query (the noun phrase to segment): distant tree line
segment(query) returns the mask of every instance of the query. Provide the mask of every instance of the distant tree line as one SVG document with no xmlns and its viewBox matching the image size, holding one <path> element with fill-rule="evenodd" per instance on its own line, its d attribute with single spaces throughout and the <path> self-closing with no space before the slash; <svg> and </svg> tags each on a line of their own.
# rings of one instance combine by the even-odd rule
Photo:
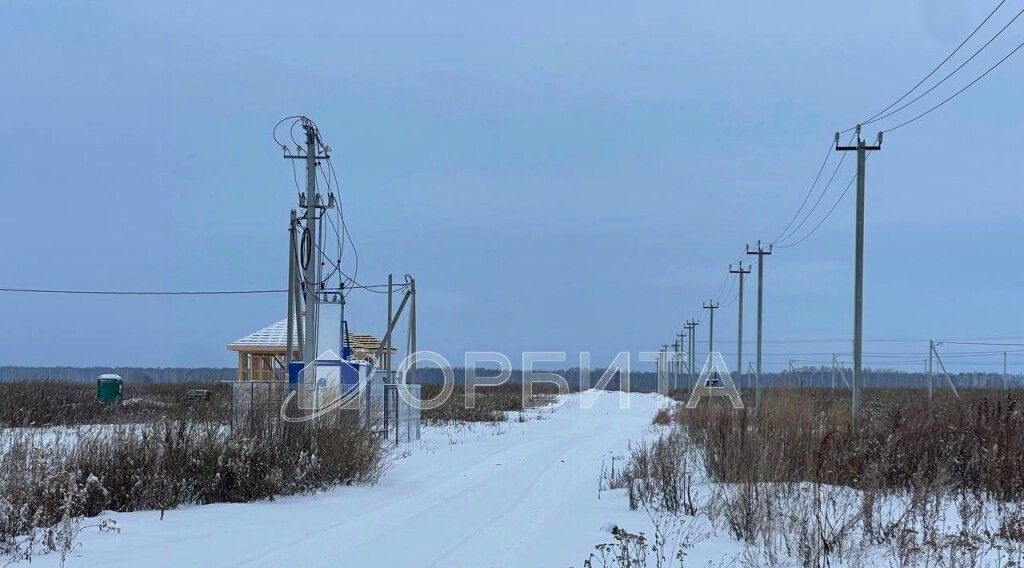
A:
<svg viewBox="0 0 1024 568">
<path fill-rule="evenodd" d="M 762 385 L 766 388 L 780 387 L 807 388 L 831 388 L 833 384 L 833 368 L 827 367 L 806 367 L 778 372 L 762 372 Z M 911 372 L 889 369 L 863 369 L 864 388 L 928 388 L 928 375 L 923 372 Z M 982 372 L 961 372 L 948 375 L 956 389 L 983 388 L 1003 388 L 1004 382 L 1002 373 Z M 631 391 L 652 392 L 657 388 L 658 378 L 656 372 L 632 370 L 629 378 Z M 423 384 L 440 384 L 443 380 L 443 373 L 439 368 L 417 368 L 415 382 Z M 537 371 L 537 373 L 553 373 L 564 377 L 572 390 L 580 389 L 581 375 L 580 368 L 550 371 Z M 834 374 L 834 381 L 837 389 L 847 388 L 847 382 L 851 380 L 852 370 L 847 368 L 841 371 L 837 369 Z M 690 388 L 692 384 L 685 373 L 668 377 L 670 388 Z M 754 373 L 745 373 L 741 378 L 733 373 L 732 378 L 740 388 L 754 388 Z M 948 389 L 946 376 L 936 371 L 932 377 L 933 389 Z M 1006 378 L 1009 388 L 1024 388 L 1024 381 L 1019 374 L 1011 374 Z M 606 370 L 599 368 L 590 370 L 589 386 L 595 385 Z M 454 379 L 457 384 L 464 383 L 467 375 L 466 368 L 454 368 Z M 621 388 L 621 377 L 616 374 L 608 383 L 607 389 L 617 390 Z M 523 371 L 513 370 L 509 382 L 521 384 L 523 380 Z M 497 372 L 492 369 L 478 369 L 476 377 L 494 377 Z"/>
<path fill-rule="evenodd" d="M 187 381 L 210 382 L 235 379 L 237 370 L 231 367 L 52 367 L 0 366 L 0 381 L 40 380 L 93 381 L 102 373 L 116 373 L 128 382 L 149 383 L 169 383 Z M 834 379 L 836 388 L 844 388 L 852 373 L 849 368 L 833 373 L 832 367 L 805 367 L 779 372 L 766 372 L 762 374 L 762 383 L 766 388 L 779 387 L 831 388 Z M 910 372 L 888 369 L 864 369 L 865 388 L 927 388 L 928 374 L 921 372 Z M 1004 383 L 1002 373 L 962 372 L 949 374 L 951 381 L 958 388 L 1002 388 Z M 657 386 L 657 374 L 652 371 L 634 371 L 630 375 L 630 389 L 637 391 L 654 391 Z M 434 367 L 421 367 L 416 370 L 416 377 L 409 381 L 424 384 L 440 384 L 443 380 L 443 371 Z M 564 370 L 535 371 L 538 373 L 553 373 L 564 377 L 572 390 L 580 389 L 582 372 L 578 367 Z M 740 388 L 751 388 L 753 384 L 753 373 L 745 373 L 742 377 L 732 376 Z M 684 373 L 669 382 L 672 387 L 686 388 L 692 386 Z M 1020 374 L 1010 374 L 1007 381 L 1010 388 L 1024 388 L 1024 382 Z M 937 389 L 949 388 L 945 376 L 936 372 L 933 376 L 933 387 Z M 467 369 L 458 367 L 453 369 L 455 383 L 461 384 L 466 381 Z M 605 369 L 595 368 L 590 371 L 589 386 L 594 384 L 604 375 Z M 493 377 L 498 372 L 493 369 L 477 369 L 476 377 Z M 509 382 L 519 384 L 523 383 L 523 371 L 515 369 Z M 617 390 L 621 387 L 621 377 L 614 375 L 606 388 Z"/>
</svg>

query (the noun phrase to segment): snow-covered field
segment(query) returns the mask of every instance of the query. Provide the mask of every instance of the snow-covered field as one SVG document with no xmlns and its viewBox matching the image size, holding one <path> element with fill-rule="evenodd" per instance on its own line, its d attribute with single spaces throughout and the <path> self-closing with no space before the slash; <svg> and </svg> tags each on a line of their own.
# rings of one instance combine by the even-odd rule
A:
<svg viewBox="0 0 1024 568">
<path fill-rule="evenodd" d="M 598 492 L 600 474 L 612 455 L 623 455 L 629 442 L 652 434 L 651 418 L 666 399 L 650 394 L 629 394 L 629 408 L 620 408 L 620 394 L 587 392 L 561 398 L 559 406 L 528 410 L 522 423 L 514 413 L 506 424 L 426 428 L 422 441 L 401 447 L 393 466 L 378 485 L 341 487 L 327 493 L 249 504 L 219 504 L 171 510 L 162 517 L 158 511 L 111 514 L 121 532 L 104 534 L 87 527 L 79 537 L 80 544 L 67 560 L 67 566 L 452 566 L 580 567 L 596 544 L 613 540 L 607 529 L 612 523 L 633 532 L 650 531 L 650 518 L 641 511 L 629 511 L 623 490 Z M 714 539 L 701 543 L 690 556 L 708 559 L 736 555 L 738 543 Z M 35 559 L 33 565 L 58 566 L 61 558 L 53 554 Z"/>
</svg>

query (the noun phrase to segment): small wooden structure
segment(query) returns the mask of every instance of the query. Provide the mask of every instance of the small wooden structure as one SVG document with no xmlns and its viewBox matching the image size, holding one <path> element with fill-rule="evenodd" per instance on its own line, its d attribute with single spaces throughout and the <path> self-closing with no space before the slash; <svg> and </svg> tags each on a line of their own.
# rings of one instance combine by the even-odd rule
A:
<svg viewBox="0 0 1024 568">
<path fill-rule="evenodd" d="M 238 353 L 238 364 L 237 381 L 286 381 L 285 357 L 287 348 L 287 318 L 277 322 L 250 334 L 227 345 L 227 349 Z M 381 348 L 381 340 L 369 334 L 348 333 L 348 345 L 352 348 L 351 358 L 367 361 Z M 300 360 L 300 353 L 296 350 L 293 354 L 293 360 Z M 297 344 L 297 339 L 293 337 L 293 344 Z"/>
</svg>

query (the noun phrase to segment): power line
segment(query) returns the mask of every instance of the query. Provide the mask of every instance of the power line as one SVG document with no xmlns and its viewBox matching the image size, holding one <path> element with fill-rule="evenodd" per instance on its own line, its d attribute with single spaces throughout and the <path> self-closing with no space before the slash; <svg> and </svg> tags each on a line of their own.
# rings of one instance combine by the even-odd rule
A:
<svg viewBox="0 0 1024 568">
<path fill-rule="evenodd" d="M 63 295 L 93 295 L 116 296 L 206 296 L 229 295 L 252 295 L 286 293 L 288 289 L 257 289 L 235 290 L 163 290 L 159 291 L 143 290 L 99 290 L 24 288 L 0 287 L 0 293 L 44 294 Z M 379 293 L 380 289 L 386 288 L 388 284 L 365 285 L 351 282 L 347 287 L 351 289 L 362 289 Z M 395 286 L 396 291 L 403 288 L 407 285 Z"/>
<path fill-rule="evenodd" d="M 817 230 L 832 214 L 843 200 L 851 188 L 853 183 L 856 179 L 856 173 L 850 180 L 838 198 L 826 214 L 811 230 L 811 231 L 795 242 L 789 244 L 777 245 L 778 248 L 784 249 L 793 247 L 798 245 L 814 234 Z"/>
<path fill-rule="evenodd" d="M 906 121 L 888 129 L 882 132 L 889 133 L 912 123 L 927 115 L 941 107 L 971 87 L 1012 56 L 1024 46 L 1024 41 L 1008 54 L 998 61 L 975 79 L 962 88 L 934 106 L 914 117 Z"/>
<path fill-rule="evenodd" d="M 61 289 L 13 288 L 0 288 L 0 292 L 11 293 L 52 294 L 77 295 L 101 295 L 164 296 L 189 296 L 212 295 L 233 295 L 285 293 L 286 289 L 238 290 L 207 290 L 185 291 L 142 291 L 120 290 L 83 290 Z"/>
<path fill-rule="evenodd" d="M 995 346 L 1011 346 L 1024 347 L 1024 343 L 996 343 L 990 342 L 968 341 L 953 341 L 943 340 L 938 343 L 945 344 L 972 345 Z"/>
<path fill-rule="evenodd" d="M 783 230 L 772 242 L 779 242 L 795 221 L 803 209 L 817 184 L 832 153 L 832 142 L 830 139 L 825 157 L 817 173 L 800 206 L 792 218 Z"/>
<path fill-rule="evenodd" d="M 953 57 L 991 18 L 1007 0 L 1001 0 L 964 40 L 924 77 L 910 89 L 888 106 L 883 109 L 862 122 L 862 124 L 867 124 L 873 121 L 906 98 L 925 82 Z M 850 127 L 847 131 L 852 131 L 855 127 Z"/>
<path fill-rule="evenodd" d="M 985 49 L 1024 13 L 1024 8 L 1017 14 L 983 45 L 952 71 L 922 93 L 896 109 L 867 121 L 863 122 L 861 126 L 870 124 L 889 117 L 905 109 L 930 93 L 959 71 Z M 970 84 L 974 84 L 979 79 L 977 79 Z"/>
<path fill-rule="evenodd" d="M 781 239 L 771 243 L 774 245 L 779 242 L 783 242 L 792 238 L 807 221 L 820 204 L 824 196 L 834 181 L 847 155 L 843 153 L 837 163 L 828 181 L 821 190 L 818 197 L 815 202 L 803 218 L 800 223 Z M 852 135 L 846 144 L 849 144 L 854 140 Z"/>
</svg>

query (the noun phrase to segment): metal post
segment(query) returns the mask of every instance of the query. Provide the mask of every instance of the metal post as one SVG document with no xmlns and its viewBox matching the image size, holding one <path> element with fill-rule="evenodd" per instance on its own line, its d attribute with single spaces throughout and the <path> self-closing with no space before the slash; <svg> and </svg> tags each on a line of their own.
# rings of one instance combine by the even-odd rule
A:
<svg viewBox="0 0 1024 568">
<path fill-rule="evenodd" d="M 743 316 L 744 294 L 744 279 L 745 275 L 750 273 L 750 268 L 744 269 L 742 261 L 739 261 L 739 266 L 737 270 L 733 270 L 730 263 L 729 272 L 733 274 L 737 274 L 739 279 L 738 304 L 738 329 L 737 352 L 737 373 L 739 373 L 740 384 L 742 387 L 743 369 L 742 365 L 743 341 Z"/>
<path fill-rule="evenodd" d="M 753 251 L 747 246 L 747 255 L 753 254 L 758 256 L 758 288 L 757 311 L 757 346 L 755 385 L 755 410 L 760 408 L 762 396 L 762 386 L 761 382 L 762 364 L 763 298 L 764 256 L 772 254 L 772 245 L 769 245 L 767 249 L 762 248 L 761 241 L 757 242 L 757 250 Z"/>
<path fill-rule="evenodd" d="M 855 427 L 860 420 L 863 380 L 862 373 L 862 331 L 863 285 L 864 225 L 866 159 L 868 151 L 881 149 L 882 134 L 880 132 L 875 146 L 867 146 L 861 136 L 861 125 L 856 125 L 856 146 L 839 146 L 839 132 L 835 136 L 836 151 L 857 151 L 856 237 L 855 252 L 854 332 L 853 343 L 853 380 L 852 415 Z"/>
</svg>

